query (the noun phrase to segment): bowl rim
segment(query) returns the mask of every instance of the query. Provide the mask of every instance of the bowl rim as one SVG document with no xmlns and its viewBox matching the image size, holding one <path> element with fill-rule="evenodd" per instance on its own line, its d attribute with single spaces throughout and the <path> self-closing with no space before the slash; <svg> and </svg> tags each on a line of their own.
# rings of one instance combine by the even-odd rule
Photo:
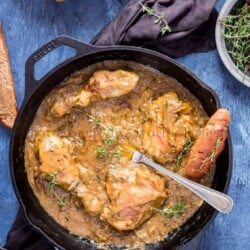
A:
<svg viewBox="0 0 250 250">
<path fill-rule="evenodd" d="M 250 77 L 245 74 L 240 70 L 238 69 L 227 51 L 227 50 L 224 37 L 222 35 L 223 30 L 224 32 L 224 28 L 220 21 L 220 20 L 224 18 L 230 13 L 232 9 L 238 1 L 239 0 L 231 0 L 225 2 L 220 12 L 216 22 L 215 33 L 215 37 L 217 49 L 220 57 L 223 63 L 227 69 L 238 81 L 247 86 L 250 87 Z"/>
</svg>

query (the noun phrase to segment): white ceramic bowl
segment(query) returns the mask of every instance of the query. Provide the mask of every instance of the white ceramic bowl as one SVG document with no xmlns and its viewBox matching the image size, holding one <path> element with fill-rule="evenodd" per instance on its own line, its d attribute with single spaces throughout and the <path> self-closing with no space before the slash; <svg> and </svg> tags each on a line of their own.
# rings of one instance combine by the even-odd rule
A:
<svg viewBox="0 0 250 250">
<path fill-rule="evenodd" d="M 226 17 L 231 11 L 234 6 L 238 0 L 226 0 L 226 1 L 220 12 L 217 20 L 215 33 L 217 49 L 221 59 L 225 66 L 232 75 L 239 81 L 245 85 L 249 87 L 250 87 L 250 77 L 245 74 L 240 70 L 238 69 L 229 54 L 226 47 L 225 40 L 223 36 L 224 27 L 222 25 L 220 20 Z"/>
</svg>

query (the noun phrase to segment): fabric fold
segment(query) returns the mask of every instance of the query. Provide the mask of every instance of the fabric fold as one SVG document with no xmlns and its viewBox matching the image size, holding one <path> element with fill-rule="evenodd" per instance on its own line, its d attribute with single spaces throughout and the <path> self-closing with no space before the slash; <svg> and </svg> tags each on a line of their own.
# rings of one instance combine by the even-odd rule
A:
<svg viewBox="0 0 250 250">
<path fill-rule="evenodd" d="M 194 52 L 203 52 L 215 48 L 215 36 L 214 31 L 217 17 L 217 13 L 214 7 L 216 0 L 207 1 L 203 0 L 130 0 L 115 20 L 110 23 L 92 42 L 96 45 L 102 46 L 113 45 L 128 45 L 146 47 L 163 53 L 170 56 L 175 57 L 182 56 Z M 161 30 L 164 25 L 159 23 L 155 24 L 157 17 L 153 15 L 150 15 L 143 11 L 142 5 L 151 8 L 154 12 L 154 14 L 159 16 L 161 15 L 171 28 L 171 32 L 161 35 Z"/>
</svg>

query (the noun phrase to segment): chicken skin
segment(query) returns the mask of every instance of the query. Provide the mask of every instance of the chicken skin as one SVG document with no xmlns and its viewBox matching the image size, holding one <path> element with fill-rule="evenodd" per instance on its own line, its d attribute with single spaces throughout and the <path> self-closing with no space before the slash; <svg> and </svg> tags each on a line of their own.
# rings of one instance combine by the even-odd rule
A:
<svg viewBox="0 0 250 250">
<path fill-rule="evenodd" d="M 117 97 L 127 94 L 133 90 L 139 81 L 139 77 L 136 73 L 122 70 L 111 71 L 107 70 L 100 70 L 93 73 L 93 74 L 89 79 L 86 85 L 76 94 L 72 96 L 67 96 L 67 98 L 59 98 L 53 105 L 51 109 L 52 114 L 57 117 L 61 117 L 70 111 L 71 107 L 84 107 L 88 106 L 93 98 L 98 99 L 103 99 Z"/>
<path fill-rule="evenodd" d="M 95 216 L 99 215 L 102 211 L 104 207 L 104 206 L 108 201 L 107 193 L 106 193 L 105 189 L 104 184 L 102 184 L 95 172 L 93 170 L 85 168 L 81 166 L 79 166 L 79 173 L 81 182 L 78 184 L 74 190 L 74 192 L 84 205 L 84 208 L 90 215 Z"/>
<path fill-rule="evenodd" d="M 106 221 L 115 228 L 121 231 L 132 230 L 138 227 L 145 221 L 152 216 L 153 210 L 152 208 L 159 208 L 163 203 L 166 197 L 165 178 L 161 177 L 143 165 L 134 164 L 131 162 L 127 162 L 120 165 L 110 166 L 107 179 L 106 187 L 110 202 L 104 209 L 101 215 L 101 219 Z"/>
<path fill-rule="evenodd" d="M 57 185 L 66 191 L 70 192 L 74 195 L 78 197 L 82 203 L 84 207 L 85 211 L 94 216 L 100 214 L 104 206 L 107 201 L 107 196 L 104 187 L 98 179 L 94 171 L 91 170 L 84 167 L 78 163 L 75 162 L 72 156 L 72 150 L 70 142 L 66 139 L 63 139 L 58 136 L 51 133 L 46 133 L 38 136 L 37 141 L 39 153 L 39 157 L 41 164 L 39 170 L 43 178 L 49 181 L 51 176 L 51 174 L 55 175 L 55 181 Z"/>
<path fill-rule="evenodd" d="M 60 187 L 67 191 L 70 187 L 75 181 L 79 181 L 79 172 L 70 154 L 71 149 L 69 141 L 66 139 L 62 139 L 58 136 L 48 133 L 38 137 L 38 143 L 39 157 L 41 164 L 39 170 L 44 178 L 48 178 L 48 174 L 56 174 L 56 181 Z"/>
<path fill-rule="evenodd" d="M 167 131 L 163 126 L 158 126 L 156 122 L 147 122 L 144 124 L 143 137 L 143 146 L 145 151 L 151 156 L 155 158 L 159 161 L 164 163 L 170 161 L 171 161 L 175 158 L 175 154 L 174 149 L 168 142 Z"/>
<path fill-rule="evenodd" d="M 92 93 L 100 95 L 103 99 L 114 97 L 118 97 L 127 94 L 134 89 L 139 79 L 139 77 L 136 73 L 122 70 L 111 71 L 105 70 L 99 70 L 101 71 L 96 71 L 89 80 L 87 86 L 86 84 L 86 89 Z"/>
<path fill-rule="evenodd" d="M 177 94 L 173 92 L 170 92 L 165 94 L 157 99 L 149 103 L 145 108 L 145 113 L 149 119 L 144 125 L 143 136 L 142 141 L 143 139 L 144 150 L 146 153 L 158 161 L 164 164 L 168 162 L 172 162 L 175 158 L 177 154 L 183 147 L 186 137 L 193 137 L 197 133 L 198 127 L 196 124 L 188 114 L 192 111 L 192 107 L 190 103 L 183 101 L 178 98 Z"/>
</svg>

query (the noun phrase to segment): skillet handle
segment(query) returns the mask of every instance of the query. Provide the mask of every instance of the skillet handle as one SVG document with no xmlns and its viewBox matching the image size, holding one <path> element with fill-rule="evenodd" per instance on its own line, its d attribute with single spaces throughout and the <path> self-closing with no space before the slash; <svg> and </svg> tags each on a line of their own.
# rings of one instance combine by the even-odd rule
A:
<svg viewBox="0 0 250 250">
<path fill-rule="evenodd" d="M 89 54 L 90 53 L 98 50 L 98 47 L 92 45 L 86 44 L 80 41 L 67 36 L 60 36 L 52 40 L 43 46 L 41 47 L 36 51 L 27 59 L 25 67 L 25 100 L 27 100 L 29 96 L 31 96 L 35 89 L 38 87 L 45 77 L 44 75 L 40 80 L 36 80 L 34 76 L 34 67 L 37 62 L 45 56 L 54 50 L 62 45 L 65 45 L 69 47 L 74 49 L 76 52 L 74 56 L 69 58 L 55 67 L 53 71 L 80 56 Z"/>
</svg>

